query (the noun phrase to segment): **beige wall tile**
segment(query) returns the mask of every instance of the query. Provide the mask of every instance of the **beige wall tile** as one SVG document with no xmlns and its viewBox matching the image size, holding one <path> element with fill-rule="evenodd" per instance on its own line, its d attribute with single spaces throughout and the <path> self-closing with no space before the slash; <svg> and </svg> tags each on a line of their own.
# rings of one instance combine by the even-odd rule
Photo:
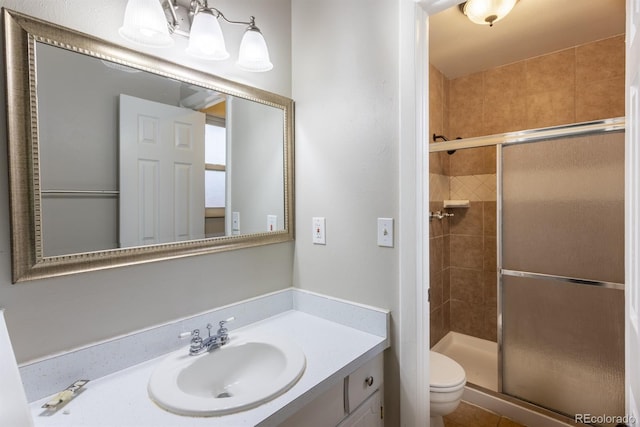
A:
<svg viewBox="0 0 640 427">
<path fill-rule="evenodd" d="M 444 77 L 440 71 L 432 65 L 430 65 L 429 72 L 429 120 L 430 134 L 443 134 L 444 130 L 443 126 L 444 120 Z"/>
<path fill-rule="evenodd" d="M 576 58 L 575 49 L 571 48 L 562 51 L 530 59 L 525 61 L 526 67 L 526 93 L 530 95 L 552 91 L 560 91 L 575 88 L 575 72 Z"/>
<path fill-rule="evenodd" d="M 481 134 L 483 127 L 482 109 L 483 107 L 483 77 L 481 73 L 477 73 L 467 76 L 458 78 L 450 81 L 449 90 L 450 109 L 449 122 L 450 140 L 459 137 L 465 138 Z"/>
<path fill-rule="evenodd" d="M 496 174 L 496 170 L 497 166 L 496 159 L 497 150 L 496 147 L 484 147 L 480 148 L 483 152 L 484 156 L 484 165 L 483 174 Z"/>
<path fill-rule="evenodd" d="M 483 72 L 484 80 L 484 96 L 490 98 L 504 97 L 521 96 L 526 93 L 526 66 L 524 61 L 495 68 Z"/>
<path fill-rule="evenodd" d="M 483 202 L 470 202 L 470 208 L 452 209 L 449 211 L 455 215 L 449 218 L 449 232 L 452 234 L 479 235 L 483 234 Z"/>
<path fill-rule="evenodd" d="M 430 283 L 430 305 L 432 309 L 440 306 L 444 303 L 443 296 L 443 273 L 444 272 L 440 271 L 436 274 L 431 274 Z"/>
<path fill-rule="evenodd" d="M 473 201 L 487 201 L 496 200 L 496 174 L 483 174 L 481 175 L 467 175 L 451 176 L 449 186 L 451 199 L 463 199 Z"/>
<path fill-rule="evenodd" d="M 443 307 L 439 306 L 430 312 L 430 347 L 432 347 L 446 334 L 444 331 L 444 326 Z"/>
<path fill-rule="evenodd" d="M 451 310 L 451 302 L 452 301 L 448 300 L 444 303 L 443 308 L 443 320 L 444 330 L 447 332 L 451 330 L 451 326 L 450 322 L 451 316 L 450 314 Z"/>
<path fill-rule="evenodd" d="M 484 317 L 482 330 L 480 338 L 496 342 L 497 340 L 497 306 L 493 305 L 485 304 L 483 308 L 483 313 Z"/>
<path fill-rule="evenodd" d="M 527 96 L 527 129 L 531 129 L 573 123 L 575 122 L 575 91 L 572 87 L 571 89 L 535 93 Z"/>
<path fill-rule="evenodd" d="M 484 236 L 484 252 L 483 271 L 497 271 L 497 240 L 495 236 Z"/>
<path fill-rule="evenodd" d="M 450 267 L 456 267 L 467 268 L 482 269 L 483 265 L 483 236 L 450 235 Z"/>
<path fill-rule="evenodd" d="M 525 129 L 527 122 L 526 97 L 524 95 L 512 96 L 486 96 L 484 100 L 483 117 L 483 128 L 481 134 L 474 136 L 498 134 Z"/>
<path fill-rule="evenodd" d="M 451 265 L 451 244 L 450 237 L 451 237 L 448 232 L 447 230 L 443 238 L 443 264 L 445 267 L 445 269 L 450 267 Z"/>
<path fill-rule="evenodd" d="M 576 83 L 582 83 L 610 79 L 618 77 L 624 78 L 625 72 L 625 39 L 623 34 L 618 36 L 579 46 L 576 49 Z"/>
<path fill-rule="evenodd" d="M 490 236 L 495 236 L 497 227 L 497 203 L 494 201 L 485 201 L 483 205 L 484 210 L 483 211 L 483 234 Z"/>
<path fill-rule="evenodd" d="M 441 158 L 438 153 L 430 153 L 428 154 L 429 158 L 429 170 L 431 175 L 437 174 L 440 175 L 444 175 L 444 167 L 442 163 L 441 162 Z"/>
<path fill-rule="evenodd" d="M 484 302 L 484 294 L 483 271 L 474 269 L 451 268 L 450 273 L 450 298 L 453 300 L 463 301 L 468 303 L 482 305 Z"/>
<path fill-rule="evenodd" d="M 484 159 L 482 150 L 475 148 L 467 149 L 458 150 L 453 154 L 449 156 L 450 170 L 450 176 L 461 176 L 482 174 L 484 169 Z"/>
<path fill-rule="evenodd" d="M 435 273 L 443 271 L 443 237 L 439 237 L 434 237 L 429 240 L 429 245 L 430 271 Z"/>
<path fill-rule="evenodd" d="M 486 305 L 497 307 L 497 271 L 484 271 L 483 274 L 484 296 L 484 301 Z"/>
<path fill-rule="evenodd" d="M 625 116 L 624 90 L 625 86 L 625 77 L 619 77 L 617 78 L 581 83 L 578 86 L 576 101 L 576 121 L 579 122 Z"/>
<path fill-rule="evenodd" d="M 451 268 L 449 267 L 444 270 L 443 275 L 443 295 L 444 303 L 446 304 L 450 299 L 450 293 L 451 295 L 450 288 L 450 274 Z"/>
<path fill-rule="evenodd" d="M 524 61 L 495 68 L 482 73 L 484 78 L 483 119 L 484 124 L 483 135 L 494 134 L 523 129 L 526 124 L 526 67 Z"/>
<path fill-rule="evenodd" d="M 438 218 L 434 218 L 429 220 L 429 234 L 430 238 L 438 237 L 442 237 L 444 233 L 443 230 L 443 224 L 445 221 L 436 219 Z M 429 205 L 430 212 L 442 211 L 443 207 L 443 201 L 431 201 Z"/>
<path fill-rule="evenodd" d="M 478 337 L 482 335 L 484 326 L 484 314 L 482 305 L 459 300 L 451 299 L 450 304 L 451 309 L 450 316 L 450 329 L 453 331 L 469 335 Z"/>
<path fill-rule="evenodd" d="M 624 34 L 611 38 L 515 63 L 449 81 L 443 77 L 443 88 L 441 92 L 444 97 L 443 126 L 451 139 L 460 136 L 465 138 L 519 130 L 544 127 L 620 116 L 624 116 Z"/>
</svg>

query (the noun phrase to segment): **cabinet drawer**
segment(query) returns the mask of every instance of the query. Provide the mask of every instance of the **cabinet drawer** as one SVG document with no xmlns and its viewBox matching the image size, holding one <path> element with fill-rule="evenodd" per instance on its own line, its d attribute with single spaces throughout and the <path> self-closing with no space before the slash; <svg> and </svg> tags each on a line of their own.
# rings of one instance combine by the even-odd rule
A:
<svg viewBox="0 0 640 427">
<path fill-rule="evenodd" d="M 353 411 L 372 394 L 381 387 L 383 380 L 383 354 L 381 353 L 348 376 L 348 412 Z"/>
</svg>

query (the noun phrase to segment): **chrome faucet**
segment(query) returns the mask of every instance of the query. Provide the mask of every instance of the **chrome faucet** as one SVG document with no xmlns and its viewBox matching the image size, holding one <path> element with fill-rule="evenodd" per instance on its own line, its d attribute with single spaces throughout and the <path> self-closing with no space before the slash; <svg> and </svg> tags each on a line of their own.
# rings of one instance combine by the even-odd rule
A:
<svg viewBox="0 0 640 427">
<path fill-rule="evenodd" d="M 191 332 L 180 334 L 179 338 L 185 338 L 190 336 L 192 338 L 190 343 L 189 354 L 192 356 L 198 355 L 218 348 L 224 345 L 229 341 L 228 330 L 225 326 L 227 322 L 235 320 L 235 317 L 231 317 L 227 319 L 219 322 L 219 328 L 216 334 L 212 336 L 211 333 L 212 325 L 207 323 L 208 337 L 203 339 L 200 335 L 200 330 L 196 329 Z"/>
</svg>

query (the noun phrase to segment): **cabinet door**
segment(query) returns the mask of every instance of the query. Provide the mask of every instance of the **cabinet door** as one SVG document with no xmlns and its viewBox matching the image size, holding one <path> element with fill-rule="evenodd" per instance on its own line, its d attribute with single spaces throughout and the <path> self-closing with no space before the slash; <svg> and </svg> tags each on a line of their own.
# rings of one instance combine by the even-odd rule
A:
<svg viewBox="0 0 640 427">
<path fill-rule="evenodd" d="M 278 427 L 335 427 L 345 416 L 344 406 L 343 381 L 339 381 L 327 391 L 294 414 Z"/>
<path fill-rule="evenodd" d="M 341 423 L 340 423 L 338 427 L 384 427 L 384 421 L 382 417 L 382 389 L 379 389 L 366 400 L 348 417 Z"/>
</svg>

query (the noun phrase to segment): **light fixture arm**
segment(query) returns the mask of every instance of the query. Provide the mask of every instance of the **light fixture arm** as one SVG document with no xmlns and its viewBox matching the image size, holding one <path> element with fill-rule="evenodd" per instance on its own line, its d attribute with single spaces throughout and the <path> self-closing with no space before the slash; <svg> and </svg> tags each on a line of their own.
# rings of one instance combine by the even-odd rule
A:
<svg viewBox="0 0 640 427">
<path fill-rule="evenodd" d="M 222 18 L 226 22 L 230 24 L 248 25 L 250 29 L 258 29 L 255 25 L 255 16 L 250 16 L 250 21 L 236 21 L 228 19 L 220 10 L 214 7 L 208 6 L 208 0 L 192 0 L 191 7 L 192 11 L 191 13 L 195 14 L 201 11 L 207 11 L 213 13 L 216 18 Z"/>
<path fill-rule="evenodd" d="M 175 0 L 166 0 L 167 2 L 167 6 L 166 8 L 170 11 L 171 17 L 171 22 L 168 21 L 168 25 L 170 33 L 174 33 L 177 28 L 179 28 L 179 20 L 176 11 L 176 7 Z"/>
</svg>

